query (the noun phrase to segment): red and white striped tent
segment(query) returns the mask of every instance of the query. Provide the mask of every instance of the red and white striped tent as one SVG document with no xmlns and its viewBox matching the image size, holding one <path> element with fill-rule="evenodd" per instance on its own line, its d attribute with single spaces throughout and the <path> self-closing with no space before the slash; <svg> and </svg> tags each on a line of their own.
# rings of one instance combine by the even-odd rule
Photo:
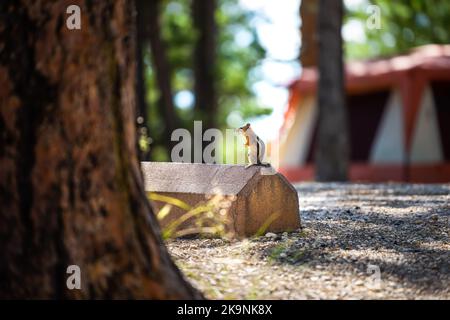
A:
<svg viewBox="0 0 450 320">
<path fill-rule="evenodd" d="M 351 146 L 350 179 L 354 181 L 367 181 L 450 182 L 450 45 L 429 45 L 412 50 L 408 55 L 395 56 L 391 58 L 360 62 L 349 62 L 346 66 L 346 90 Z M 290 85 L 290 96 L 284 122 L 280 134 L 280 169 L 291 181 L 314 180 L 313 160 L 316 140 L 318 110 L 316 100 L 316 94 L 318 74 L 316 68 L 304 69 L 301 77 Z"/>
</svg>

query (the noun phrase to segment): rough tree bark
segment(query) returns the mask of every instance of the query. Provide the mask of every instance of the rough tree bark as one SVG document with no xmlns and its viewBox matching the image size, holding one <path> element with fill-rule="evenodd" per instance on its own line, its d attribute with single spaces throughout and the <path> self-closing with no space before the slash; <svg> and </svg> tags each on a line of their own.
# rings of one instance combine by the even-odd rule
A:
<svg viewBox="0 0 450 320">
<path fill-rule="evenodd" d="M 192 5 L 192 12 L 194 24 L 198 35 L 195 47 L 194 58 L 194 71 L 195 83 L 194 87 L 195 97 L 195 105 L 201 116 L 205 122 L 203 126 L 204 129 L 215 127 L 216 124 L 215 119 L 217 107 L 215 84 L 216 83 L 215 74 L 216 46 L 216 24 L 215 20 L 216 0 L 193 0 Z"/>
<path fill-rule="evenodd" d="M 318 140 L 316 154 L 316 179 L 320 181 L 343 181 L 347 180 L 348 163 L 349 155 L 349 145 L 347 111 L 345 103 L 344 78 L 343 68 L 342 45 L 341 29 L 343 16 L 343 4 L 341 0 L 336 1 L 320 0 L 319 15 L 319 84 L 318 93 L 319 115 Z"/>
<path fill-rule="evenodd" d="M 319 0 L 301 0 L 300 10 L 301 26 L 300 30 L 301 34 L 301 40 L 300 61 L 303 67 L 313 67 L 317 66 L 318 56 L 317 22 L 318 13 L 319 9 Z"/>
<path fill-rule="evenodd" d="M 82 1 L 33 1 L 1 0 L 0 5 L 0 167 L 0 298 L 198 298 L 202 297 L 184 279 L 171 260 L 161 240 L 157 223 L 145 195 L 136 151 L 135 108 L 134 15 L 132 2 L 124 0 Z M 82 30 L 67 30 L 66 25 L 66 8 L 75 2 L 81 7 Z M 68 290 L 66 286 L 66 267 L 73 264 L 79 265 L 82 275 L 82 290 Z"/>
</svg>

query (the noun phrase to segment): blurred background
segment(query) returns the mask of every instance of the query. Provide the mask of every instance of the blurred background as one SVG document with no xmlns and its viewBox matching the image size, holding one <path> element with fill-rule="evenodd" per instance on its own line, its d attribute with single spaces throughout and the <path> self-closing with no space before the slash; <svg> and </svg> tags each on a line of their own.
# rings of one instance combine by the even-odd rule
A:
<svg viewBox="0 0 450 320">
<path fill-rule="evenodd" d="M 292 181 L 314 180 L 318 177 L 315 166 L 318 144 L 328 151 L 326 143 L 333 145 L 331 140 L 319 139 L 319 119 L 335 114 L 319 107 L 318 91 L 324 94 L 335 87 L 343 92 L 342 117 L 328 120 L 329 136 L 346 131 L 342 155 L 324 157 L 345 164 L 345 173 L 320 180 L 440 182 L 450 181 L 450 47 L 444 44 L 450 43 L 450 2 L 443 0 L 426 1 L 416 0 L 345 0 L 339 26 L 343 55 L 336 51 L 335 64 L 344 66 L 342 90 L 335 81 L 328 90 L 325 86 L 319 88 L 319 79 L 327 76 L 327 65 L 320 63 L 320 32 L 327 32 L 326 20 L 340 12 L 332 10 L 320 15 L 320 0 L 157 0 L 151 1 L 137 0 L 138 23 L 138 80 L 140 147 L 142 160 L 170 161 L 171 133 L 175 128 L 185 128 L 192 131 L 194 120 L 203 120 L 204 128 L 235 128 L 250 122 L 257 134 L 269 144 L 275 141 L 280 154 L 280 170 Z"/>
</svg>

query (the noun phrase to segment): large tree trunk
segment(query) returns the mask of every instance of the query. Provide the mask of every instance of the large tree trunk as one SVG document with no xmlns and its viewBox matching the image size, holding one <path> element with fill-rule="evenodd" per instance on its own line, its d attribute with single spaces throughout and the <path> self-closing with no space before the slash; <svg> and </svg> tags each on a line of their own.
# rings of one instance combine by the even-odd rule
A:
<svg viewBox="0 0 450 320">
<path fill-rule="evenodd" d="M 318 143 L 316 157 L 316 178 L 320 181 L 343 181 L 347 180 L 347 176 L 349 152 L 349 147 L 347 111 L 345 101 L 341 29 L 343 16 L 343 5 L 341 0 L 336 1 L 320 0 L 319 23 L 319 70 L 320 74 L 318 94 L 319 114 Z"/>
<path fill-rule="evenodd" d="M 145 195 L 136 151 L 135 104 L 135 86 L 134 19 L 132 2 L 124 0 L 83 1 L 33 1 L 1 0 L 0 5 L 0 118 L 0 298 L 197 298 L 201 297 L 184 279 L 171 260 L 161 240 L 157 223 Z M 81 6 L 82 30 L 67 30 L 66 25 L 66 8 L 74 2 Z M 66 268 L 72 264 L 80 266 L 82 277 L 81 290 L 68 290 L 66 286 Z"/>
<path fill-rule="evenodd" d="M 154 67 L 156 75 L 156 79 L 160 93 L 158 104 L 159 109 L 163 117 L 165 126 L 164 131 L 163 141 L 165 141 L 167 147 L 171 148 L 175 143 L 171 141 L 171 134 L 178 126 L 177 117 L 173 101 L 173 93 L 171 83 L 171 76 L 169 63 L 167 59 L 165 45 L 161 37 L 161 31 L 159 19 L 161 0 L 141 0 L 146 3 L 141 7 L 146 11 L 148 16 L 149 32 L 147 36 L 150 40 L 150 44 Z"/>
<path fill-rule="evenodd" d="M 318 51 L 317 20 L 319 8 L 319 0 L 301 0 L 300 10 L 301 26 L 300 30 L 301 34 L 301 39 L 300 62 L 303 67 L 313 67 L 317 66 L 318 56 Z"/>
<path fill-rule="evenodd" d="M 194 25 L 198 34 L 194 55 L 195 97 L 195 105 L 202 118 L 205 122 L 203 126 L 204 129 L 215 127 L 216 123 L 215 121 L 217 105 L 215 83 L 216 83 L 215 74 L 216 46 L 216 24 L 215 20 L 216 0 L 193 0 L 192 10 Z"/>
</svg>

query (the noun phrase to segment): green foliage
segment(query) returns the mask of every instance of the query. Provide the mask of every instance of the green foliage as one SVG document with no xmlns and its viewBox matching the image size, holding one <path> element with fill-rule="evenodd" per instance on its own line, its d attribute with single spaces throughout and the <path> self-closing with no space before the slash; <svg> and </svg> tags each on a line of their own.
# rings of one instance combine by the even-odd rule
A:
<svg viewBox="0 0 450 320">
<path fill-rule="evenodd" d="M 144 153 L 148 153 L 150 148 L 150 145 L 152 141 L 150 137 L 148 135 L 147 128 L 142 126 L 142 127 L 139 128 L 138 139 L 138 145 L 140 150 Z"/>
<path fill-rule="evenodd" d="M 394 1 L 390 0 L 371 0 L 362 3 L 357 9 L 348 9 L 346 20 L 348 22 L 353 19 L 360 22 L 365 34 L 366 39 L 363 43 L 351 42 L 346 43 L 346 56 L 349 58 L 364 58 L 391 55 L 405 52 L 414 47 L 422 45 L 434 43 L 439 44 L 445 44 L 450 42 L 450 1 L 438 0 L 398 0 Z M 381 30 L 374 29 L 372 30 L 366 28 L 366 21 L 369 15 L 367 9 L 369 4 L 378 5 L 381 10 Z"/>
<path fill-rule="evenodd" d="M 302 262 L 306 258 L 307 258 L 310 253 L 307 248 L 298 250 L 293 248 L 293 241 L 292 239 L 288 241 L 280 243 L 275 246 L 271 248 L 268 254 L 268 260 L 273 263 L 288 262 L 288 263 L 297 264 Z"/>
<path fill-rule="evenodd" d="M 271 113 L 271 109 L 258 105 L 251 88 L 253 84 L 261 78 L 261 72 L 258 64 L 265 56 L 265 50 L 260 44 L 255 28 L 252 27 L 252 20 L 255 14 L 251 12 L 245 12 L 238 4 L 238 0 L 218 0 L 219 8 L 216 14 L 216 19 L 219 31 L 218 43 L 217 84 L 217 88 L 219 95 L 219 106 L 218 123 L 222 126 L 226 126 L 226 117 L 230 112 L 235 111 L 240 114 L 244 120 L 254 116 L 262 115 Z"/>
<path fill-rule="evenodd" d="M 220 237 L 226 239 L 230 239 L 234 237 L 234 233 L 231 226 L 232 222 L 227 215 L 227 211 L 232 204 L 236 200 L 235 196 L 218 195 L 208 196 L 206 200 L 193 207 L 179 199 L 151 192 L 147 195 L 149 200 L 164 203 L 164 205 L 156 214 L 158 221 L 163 222 L 166 218 L 169 222 L 162 230 L 163 239 L 175 238 L 190 235 L 194 235 Z M 256 238 L 262 236 L 269 227 L 280 215 L 279 213 L 274 213 L 263 223 L 255 235 Z M 171 216 L 171 212 L 174 207 L 181 209 L 184 213 L 176 217 Z M 184 226 L 189 223 L 189 227 Z"/>
<path fill-rule="evenodd" d="M 224 128 L 230 125 L 227 121 L 228 116 L 232 112 L 244 121 L 251 117 L 270 114 L 272 109 L 259 105 L 251 86 L 262 78 L 259 63 L 265 56 L 265 49 L 261 46 L 255 29 L 252 23 L 255 13 L 245 11 L 239 4 L 239 0 L 217 0 L 216 20 L 217 26 L 217 53 L 215 69 L 218 105 L 217 122 L 220 128 Z M 171 80 L 174 97 L 181 91 L 193 95 L 194 76 L 193 71 L 193 54 L 197 33 L 193 25 L 191 13 L 191 0 L 164 0 L 160 14 L 160 22 L 162 30 L 162 37 L 166 45 L 166 52 L 171 70 Z M 156 145 L 152 143 L 153 153 L 155 159 L 155 148 L 164 146 L 161 142 L 164 125 L 157 103 L 159 94 L 151 63 L 150 55 L 148 53 L 146 60 L 147 101 L 149 102 L 149 125 L 151 129 L 151 136 Z M 193 120 L 199 118 L 192 106 L 183 106 L 175 99 L 176 112 L 182 127 L 192 129 Z M 158 148 L 157 160 L 163 160 L 167 156 Z"/>
<path fill-rule="evenodd" d="M 194 207 L 192 207 L 184 202 L 176 198 L 162 195 L 155 193 L 148 193 L 149 200 L 161 202 L 166 204 L 156 213 L 158 221 L 163 221 L 164 219 L 171 218 L 171 211 L 173 207 L 177 207 L 185 212 L 180 216 L 173 218 L 162 230 L 162 235 L 163 239 L 167 239 L 181 237 L 191 235 L 196 235 L 229 238 L 233 238 L 233 232 L 229 230 L 230 221 L 226 215 L 226 210 L 234 199 L 233 197 L 216 195 L 210 198 Z M 191 222 L 189 227 L 184 226 L 186 222 Z"/>
<path fill-rule="evenodd" d="M 266 231 L 273 222 L 278 219 L 281 215 L 280 213 L 275 213 L 271 215 L 270 215 L 268 219 L 265 222 L 258 230 L 255 235 L 256 237 L 260 237 L 264 235 Z"/>
</svg>

